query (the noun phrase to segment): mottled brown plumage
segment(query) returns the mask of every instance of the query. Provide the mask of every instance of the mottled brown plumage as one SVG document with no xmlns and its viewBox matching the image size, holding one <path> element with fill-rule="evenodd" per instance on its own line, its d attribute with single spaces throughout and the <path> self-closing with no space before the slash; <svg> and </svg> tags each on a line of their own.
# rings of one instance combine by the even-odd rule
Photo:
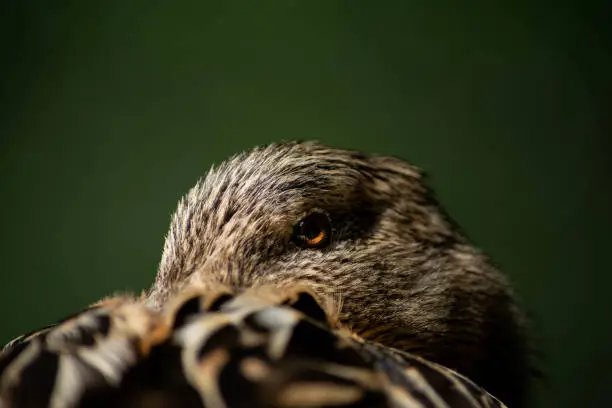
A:
<svg viewBox="0 0 612 408">
<path fill-rule="evenodd" d="M 0 355 L 0 408 L 247 408 L 314 408 L 318 407 L 351 408 L 480 408 L 505 407 L 500 402 L 459 374 L 418 357 L 383 347 L 360 339 L 338 324 L 335 308 L 315 296 L 306 288 L 295 287 L 283 290 L 272 287 L 254 288 L 235 295 L 231 289 L 223 287 L 212 290 L 190 288 L 173 297 L 159 312 L 146 307 L 139 299 L 124 297 L 107 299 L 57 325 L 20 337 L 7 346 Z"/>
<path fill-rule="evenodd" d="M 340 320 L 356 334 L 383 345 L 411 352 L 456 370 L 478 383 L 512 407 L 525 406 L 530 372 L 529 351 L 525 333 L 525 323 L 506 278 L 493 266 L 484 254 L 473 246 L 437 203 L 418 169 L 396 158 L 375 156 L 308 143 L 289 142 L 261 147 L 236 156 L 212 170 L 181 201 L 171 223 L 157 277 L 148 297 L 148 305 L 160 308 L 170 295 L 188 286 L 212 287 L 221 284 L 237 289 L 269 285 L 284 287 L 299 284 L 307 286 L 323 297 L 335 299 L 340 307 Z M 321 249 L 303 249 L 292 240 L 293 226 L 314 210 L 329 215 L 333 229 L 329 245 Z"/>
<path fill-rule="evenodd" d="M 321 406 L 372 407 L 484 407 L 502 405 L 453 369 L 469 378 L 512 407 L 525 407 L 530 375 L 530 356 L 524 320 L 505 277 L 466 238 L 436 202 L 418 169 L 396 158 L 372 156 L 310 143 L 290 142 L 270 145 L 237 155 L 209 172 L 180 202 L 170 226 L 156 280 L 150 290 L 139 297 L 112 297 L 56 325 L 18 338 L 0 353 L 0 408 L 171 407 L 317 407 Z"/>
</svg>

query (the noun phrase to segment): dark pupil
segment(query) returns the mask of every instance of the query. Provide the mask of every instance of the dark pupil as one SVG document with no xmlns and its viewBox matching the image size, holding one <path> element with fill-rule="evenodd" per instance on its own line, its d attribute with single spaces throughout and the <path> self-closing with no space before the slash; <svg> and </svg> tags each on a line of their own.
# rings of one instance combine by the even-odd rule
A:
<svg viewBox="0 0 612 408">
<path fill-rule="evenodd" d="M 310 239 L 314 239 L 320 234 L 321 230 L 321 225 L 319 220 L 311 218 L 303 222 L 301 230 L 302 230 L 302 234 L 305 238 Z"/>
</svg>

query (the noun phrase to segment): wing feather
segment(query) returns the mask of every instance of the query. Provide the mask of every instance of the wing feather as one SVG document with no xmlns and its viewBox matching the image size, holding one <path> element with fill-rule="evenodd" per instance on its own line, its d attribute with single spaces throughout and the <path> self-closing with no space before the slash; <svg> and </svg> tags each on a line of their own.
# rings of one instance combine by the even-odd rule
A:
<svg viewBox="0 0 612 408">
<path fill-rule="evenodd" d="M 5 347 L 0 356 L 0 408 L 73 408 L 118 406 L 127 408 L 206 407 L 222 408 L 245 407 L 467 407 L 503 407 L 503 404 L 467 379 L 453 371 L 413 355 L 362 340 L 338 325 L 336 317 L 327 304 L 302 287 L 289 291 L 248 291 L 238 294 L 223 290 L 211 294 L 192 290 L 179 294 L 163 311 L 154 311 L 135 299 L 121 297 L 108 299 L 53 326 L 19 337 Z"/>
</svg>

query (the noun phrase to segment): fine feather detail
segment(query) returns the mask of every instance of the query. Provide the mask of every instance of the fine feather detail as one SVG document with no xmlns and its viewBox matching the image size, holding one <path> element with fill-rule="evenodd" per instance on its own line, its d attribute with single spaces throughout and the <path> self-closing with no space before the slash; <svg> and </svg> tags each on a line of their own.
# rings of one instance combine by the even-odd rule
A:
<svg viewBox="0 0 612 408">
<path fill-rule="evenodd" d="M 360 339 L 341 326 L 333 316 L 334 307 L 304 288 L 252 290 L 236 293 L 225 287 L 213 291 L 187 290 L 176 296 L 159 312 L 129 298 L 113 298 L 86 310 L 37 335 L 18 339 L 6 346 L 0 355 L 0 407 L 5 408 L 34 407 L 63 408 L 119 406 L 124 407 L 323 407 L 501 407 L 505 406 L 467 379 L 453 371 L 415 356 Z"/>
</svg>

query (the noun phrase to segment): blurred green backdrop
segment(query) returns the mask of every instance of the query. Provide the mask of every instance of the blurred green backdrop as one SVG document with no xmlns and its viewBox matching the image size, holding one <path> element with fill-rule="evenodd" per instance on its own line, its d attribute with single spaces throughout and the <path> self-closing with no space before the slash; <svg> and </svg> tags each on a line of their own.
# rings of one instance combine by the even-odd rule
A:
<svg viewBox="0 0 612 408">
<path fill-rule="evenodd" d="M 428 171 L 443 203 L 477 243 L 486 249 L 512 278 L 533 316 L 547 379 L 538 392 L 538 407 L 612 406 L 609 389 L 612 333 L 609 295 L 612 275 L 607 256 L 611 219 L 609 117 L 611 57 L 606 29 L 608 10 L 591 3 L 522 6 L 511 2 L 472 6 L 451 1 L 414 4 L 410 2 L 308 1 L 249 2 L 129 1 L 6 1 L 1 5 L 0 124 L 0 341 L 53 321 L 115 290 L 140 290 L 152 283 L 169 217 L 177 200 L 212 164 L 244 148 L 279 139 L 317 139 L 328 144 L 402 156 Z"/>
</svg>

